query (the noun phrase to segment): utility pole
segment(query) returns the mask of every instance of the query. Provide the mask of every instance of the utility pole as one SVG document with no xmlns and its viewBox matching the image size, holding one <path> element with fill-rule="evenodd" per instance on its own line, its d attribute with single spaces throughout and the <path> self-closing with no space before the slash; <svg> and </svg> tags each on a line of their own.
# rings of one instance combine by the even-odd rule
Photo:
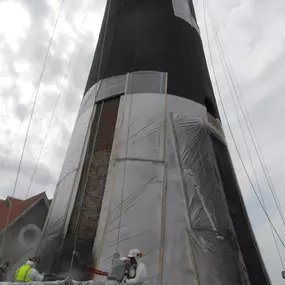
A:
<svg viewBox="0 0 285 285">
<path fill-rule="evenodd" d="M 101 31 L 86 88 L 68 150 L 39 249 L 45 260 L 43 267 L 62 272 L 70 272 L 73 278 L 84 280 L 90 277 L 73 257 L 72 253 L 75 249 L 87 262 L 92 263 L 99 269 L 108 270 L 111 265 L 112 256 L 116 251 L 125 257 L 131 248 L 138 248 L 145 253 L 144 261 L 146 265 L 149 279 L 146 284 L 253 285 L 266 285 L 270 284 L 247 214 L 228 151 L 208 71 L 192 0 L 108 0 Z"/>
</svg>

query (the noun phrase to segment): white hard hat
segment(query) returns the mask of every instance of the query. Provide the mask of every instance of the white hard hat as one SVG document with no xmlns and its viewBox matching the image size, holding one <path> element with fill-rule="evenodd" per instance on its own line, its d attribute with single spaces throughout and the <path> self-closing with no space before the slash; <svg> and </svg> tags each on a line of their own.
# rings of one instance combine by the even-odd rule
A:
<svg viewBox="0 0 285 285">
<path fill-rule="evenodd" d="M 128 255 L 129 258 L 142 257 L 143 255 L 143 253 L 138 249 L 134 249 L 130 250 L 130 251 Z"/>
</svg>

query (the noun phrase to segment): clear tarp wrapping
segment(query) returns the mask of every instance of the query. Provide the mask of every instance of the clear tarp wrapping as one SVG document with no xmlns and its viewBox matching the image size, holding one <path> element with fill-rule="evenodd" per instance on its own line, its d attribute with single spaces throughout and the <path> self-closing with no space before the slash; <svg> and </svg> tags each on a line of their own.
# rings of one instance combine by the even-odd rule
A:
<svg viewBox="0 0 285 285">
<path fill-rule="evenodd" d="M 113 255 L 116 251 L 122 256 L 126 256 L 131 248 L 138 248 L 145 253 L 142 261 L 147 265 L 147 284 L 193 284 L 207 285 L 220 284 L 243 285 L 249 283 L 243 260 L 232 225 L 214 152 L 205 108 L 192 101 L 161 93 L 135 94 L 130 93 L 121 99 L 110 165 L 101 212 L 94 249 L 97 268 L 104 270 L 110 270 Z"/>
<path fill-rule="evenodd" d="M 50 270 L 53 264 L 55 255 L 58 253 L 68 225 L 68 217 L 70 217 L 78 187 L 85 155 L 89 134 L 90 123 L 93 119 L 96 106 L 94 105 L 97 86 L 95 84 L 86 95 L 83 100 L 80 107 L 79 112 L 74 128 L 59 179 L 57 185 L 55 194 L 43 232 L 41 241 L 37 249 L 37 253 L 41 254 L 41 262 L 40 266 L 43 270 L 48 271 Z"/>
<path fill-rule="evenodd" d="M 107 100 L 115 96 L 121 96 L 118 111 L 103 200 L 93 249 L 94 267 L 104 271 L 110 271 L 113 254 L 118 252 L 121 256 L 127 256 L 130 249 L 137 248 L 144 252 L 143 260 L 147 269 L 147 284 L 156 285 L 160 284 L 239 285 L 250 284 L 227 204 L 219 167 L 213 145 L 213 136 L 224 145 L 223 133 L 214 118 L 215 124 L 210 120 L 205 107 L 197 102 L 166 93 L 167 77 L 165 73 L 151 72 L 136 72 L 101 81 L 90 89 L 83 99 L 63 168 L 44 231 L 39 250 L 42 257 L 41 268 L 47 273 L 60 255 L 77 192 L 89 138 L 90 126 L 95 116 L 97 102 Z M 105 277 L 96 276 L 96 282 L 104 281 Z"/>
</svg>

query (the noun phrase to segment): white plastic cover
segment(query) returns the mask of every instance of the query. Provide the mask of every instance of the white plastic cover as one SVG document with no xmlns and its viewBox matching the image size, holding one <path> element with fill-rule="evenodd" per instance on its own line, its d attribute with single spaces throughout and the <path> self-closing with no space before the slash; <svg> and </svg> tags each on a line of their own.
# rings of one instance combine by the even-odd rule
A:
<svg viewBox="0 0 285 285">
<path fill-rule="evenodd" d="M 193 101 L 166 93 L 166 77 L 164 73 L 140 72 L 110 79 L 112 86 L 103 81 L 92 87 L 83 100 L 55 196 L 45 229 L 40 251 L 43 258 L 41 265 L 47 273 L 55 254 L 59 252 L 67 227 L 75 198 L 89 135 L 89 127 L 94 115 L 94 102 L 99 91 L 101 100 L 120 94 L 123 84 L 125 95 L 121 97 L 102 207 L 93 251 L 97 269 L 110 270 L 113 254 L 117 252 L 122 256 L 126 256 L 131 248 L 138 248 L 145 253 L 142 261 L 146 264 L 148 279 L 146 284 L 185 284 L 216 285 L 220 284 L 245 285 L 249 283 L 243 260 L 229 214 L 211 137 L 213 135 L 223 143 L 223 133 L 210 123 L 205 107 Z M 153 84 L 143 84 L 154 79 Z M 97 277 L 98 282 L 106 277 Z"/>
<path fill-rule="evenodd" d="M 98 102 L 104 99 L 116 96 L 125 92 L 125 88 L 126 80 L 127 75 L 125 74 L 126 75 L 122 75 L 109 78 L 100 81 L 100 83 L 98 93 L 96 97 L 96 102 Z"/>
<path fill-rule="evenodd" d="M 135 94 L 125 95 L 121 100 L 110 165 L 102 208 L 94 249 L 98 269 L 107 270 L 111 267 L 112 255 L 116 252 L 125 257 L 131 248 L 138 248 L 145 253 L 142 261 L 146 264 L 148 279 L 146 284 L 197 284 L 204 285 L 221 284 L 244 285 L 249 283 L 229 214 L 209 132 L 210 125 L 207 120 L 206 108 L 192 101 L 166 94 Z"/>
<path fill-rule="evenodd" d="M 190 24 L 199 34 L 200 32 L 197 22 L 191 12 L 189 2 L 189 0 L 172 0 L 174 12 L 175 16 L 176 16 L 184 20 Z"/>
<path fill-rule="evenodd" d="M 96 107 L 94 104 L 96 96 L 97 84 L 91 88 L 84 98 L 81 104 L 78 117 L 76 121 L 67 152 L 56 190 L 46 223 L 43 231 L 42 238 L 37 250 L 43 258 L 42 257 L 41 267 L 45 270 L 50 270 L 55 255 L 58 251 L 64 236 L 65 236 L 71 213 L 76 195 L 86 151 L 87 144 L 89 136 L 89 131 L 90 123 L 93 119 Z"/>
</svg>

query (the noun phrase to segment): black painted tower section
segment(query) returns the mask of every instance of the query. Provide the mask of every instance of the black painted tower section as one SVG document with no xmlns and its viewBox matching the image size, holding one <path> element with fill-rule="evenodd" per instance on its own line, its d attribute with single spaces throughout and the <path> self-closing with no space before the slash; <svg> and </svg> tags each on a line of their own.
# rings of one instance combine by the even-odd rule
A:
<svg viewBox="0 0 285 285">
<path fill-rule="evenodd" d="M 128 73 L 128 72 L 150 70 L 155 71 L 168 72 L 168 93 L 183 97 L 188 98 L 204 105 L 206 98 L 213 106 L 214 117 L 219 117 L 207 67 L 200 36 L 186 21 L 175 16 L 171 0 L 113 0 L 108 1 L 100 35 L 98 42 L 96 51 L 87 84 L 86 91 L 98 80 Z M 194 10 L 191 2 L 192 12 Z"/>
<path fill-rule="evenodd" d="M 86 88 L 85 92 L 99 80 L 136 71 L 143 71 L 147 70 L 164 72 L 168 72 L 168 83 L 167 87 L 168 93 L 195 101 L 205 106 L 214 117 L 219 118 L 219 115 L 207 67 L 201 39 L 198 31 L 187 22 L 174 15 L 172 0 L 108 0 L 101 31 Z M 218 142 L 213 142 L 222 179 L 228 206 L 239 245 L 250 281 L 251 285 L 266 285 L 270 284 L 245 208 L 244 204 L 235 176 L 227 149 Z M 192 13 L 195 19 L 193 3 L 189 0 Z"/>
</svg>

